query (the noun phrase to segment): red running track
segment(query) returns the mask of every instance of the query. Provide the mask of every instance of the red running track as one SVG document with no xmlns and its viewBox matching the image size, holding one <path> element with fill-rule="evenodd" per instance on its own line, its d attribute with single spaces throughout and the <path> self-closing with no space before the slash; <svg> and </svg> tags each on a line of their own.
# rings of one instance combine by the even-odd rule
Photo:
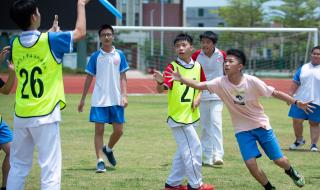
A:
<svg viewBox="0 0 320 190">
<path fill-rule="evenodd" d="M 134 79 L 129 78 L 127 87 L 129 95 L 130 94 L 153 94 L 157 93 L 155 88 L 156 84 L 152 79 L 138 79 L 134 78 Z M 65 92 L 71 94 L 77 94 L 82 93 L 84 83 L 86 75 L 64 75 L 64 82 Z M 267 79 L 262 78 L 263 81 L 279 90 L 286 92 L 288 92 L 291 83 L 291 79 L 273 79 L 265 78 Z M 92 92 L 93 88 L 94 80 L 89 91 Z M 6 76 L 3 76 L 4 80 L 5 80 Z"/>
</svg>

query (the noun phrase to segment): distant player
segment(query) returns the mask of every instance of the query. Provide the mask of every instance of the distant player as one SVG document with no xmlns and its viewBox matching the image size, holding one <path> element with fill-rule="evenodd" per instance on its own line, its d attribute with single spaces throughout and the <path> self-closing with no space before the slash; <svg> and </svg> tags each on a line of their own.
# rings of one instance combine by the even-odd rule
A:
<svg viewBox="0 0 320 190">
<path fill-rule="evenodd" d="M 262 157 L 257 144 L 258 142 L 268 157 L 277 165 L 285 170 L 285 173 L 289 175 L 298 187 L 304 186 L 305 182 L 304 177 L 297 172 L 291 165 L 288 160 L 283 154 L 280 147 L 277 139 L 273 131 L 269 122 L 269 118 L 264 114 L 264 110 L 262 106 L 259 102 L 259 96 L 269 97 L 271 96 L 291 104 L 295 104 L 300 108 L 307 112 L 312 112 L 311 108 L 314 108 L 308 103 L 304 103 L 299 101 L 280 91 L 276 90 L 272 87 L 267 85 L 259 79 L 253 76 L 241 73 L 247 61 L 245 55 L 242 51 L 235 49 L 227 50 L 227 56 L 224 67 L 226 76 L 221 77 L 205 82 L 201 82 L 188 79 L 180 74 L 179 70 L 172 70 L 165 73 L 167 78 L 177 81 L 199 90 L 207 90 L 218 95 L 226 105 L 229 110 L 242 157 L 252 176 L 267 190 L 276 189 L 271 184 L 263 171 L 257 166 L 256 158 Z"/>
<path fill-rule="evenodd" d="M 294 96 L 297 100 L 304 101 L 312 101 L 312 105 L 317 108 L 313 110 L 313 113 L 306 113 L 295 105 L 291 105 L 289 113 L 289 117 L 293 118 L 293 127 L 296 139 L 294 143 L 288 147 L 292 150 L 298 149 L 305 144 L 305 140 L 303 138 L 303 124 L 304 120 L 308 120 L 310 126 L 310 130 L 311 142 L 310 151 L 316 152 L 319 151 L 317 145 L 319 139 L 320 133 L 320 84 L 320 46 L 314 46 L 311 51 L 311 62 L 303 65 L 298 69 L 293 79 L 292 84 L 290 88 L 290 94 Z"/>
<path fill-rule="evenodd" d="M 217 95 L 206 90 L 204 90 L 201 95 L 200 111 L 201 133 L 200 138 L 203 155 L 203 163 L 206 165 L 223 165 L 223 159 L 224 151 L 223 147 L 222 124 L 222 117 L 223 103 Z M 211 80 L 217 77 L 223 76 L 223 64 L 226 56 L 225 52 L 217 48 L 216 46 L 218 39 L 218 35 L 211 31 L 207 31 L 200 35 L 200 39 L 201 49 L 196 51 L 192 56 L 192 59 L 200 63 L 204 71 L 207 80 Z"/>
<path fill-rule="evenodd" d="M 90 122 L 95 122 L 95 136 L 94 141 L 97 160 L 96 172 L 99 173 L 107 171 L 103 159 L 103 155 L 104 153 L 112 167 L 116 165 L 116 160 L 113 153 L 113 149 L 115 145 L 119 140 L 123 133 L 123 123 L 125 122 L 124 113 L 124 108 L 128 105 L 127 94 L 127 84 L 126 73 L 129 69 L 129 67 L 124 54 L 121 50 L 116 49 L 112 44 L 114 37 L 114 31 L 112 26 L 106 24 L 101 26 L 98 32 L 100 41 L 102 45 L 101 49 L 93 53 L 89 61 L 85 71 L 86 71 L 87 75 L 84 85 L 83 93 L 77 110 L 82 113 L 85 103 L 85 99 L 93 78 L 96 77 L 96 80 L 91 101 Z M 108 144 L 104 145 L 104 127 L 105 123 L 112 124 L 113 132 L 109 138 Z"/>
<path fill-rule="evenodd" d="M 213 190 L 213 185 L 203 184 L 201 166 L 202 168 L 202 155 L 201 144 L 195 128 L 200 117 L 199 109 L 200 97 L 199 91 L 189 87 L 179 82 L 175 81 L 164 80 L 161 73 L 157 71 L 154 75 L 154 78 L 157 82 L 157 88 L 158 92 L 162 92 L 166 89 L 168 89 L 168 113 L 167 124 L 172 130 L 173 135 L 177 144 L 177 150 L 173 160 L 171 172 L 165 184 L 164 190 Z M 192 37 L 185 33 L 181 33 L 174 39 L 174 47 L 177 59 L 168 64 L 166 71 L 179 69 L 184 77 L 192 79 L 196 81 L 206 81 L 205 76 L 200 64 L 192 60 L 191 56 L 193 48 L 193 41 Z M 187 177 L 188 181 L 188 185 L 186 186 L 182 184 L 184 177 Z"/>
<path fill-rule="evenodd" d="M 61 148 L 59 124 L 61 120 L 61 114 L 60 110 L 66 106 L 65 101 L 62 72 L 62 58 L 65 53 L 72 52 L 73 47 L 73 43 L 78 41 L 84 38 L 86 34 L 86 25 L 85 6 L 90 0 L 78 0 L 77 5 L 77 19 L 74 31 L 61 32 L 47 32 L 41 33 L 38 29 L 40 26 L 41 16 L 37 5 L 34 0 L 15 0 L 10 9 L 10 17 L 22 31 L 13 41 L 11 49 L 12 53 L 12 58 L 18 82 L 16 91 L 13 139 L 10 155 L 10 168 L 7 185 L 7 190 L 19 190 L 24 189 L 25 180 L 31 170 L 35 145 L 38 151 L 38 161 L 41 171 L 41 190 L 59 190 L 61 185 Z M 54 25 L 53 31 L 60 29 Z"/>
<path fill-rule="evenodd" d="M 3 161 L 2 164 L 2 185 L 0 189 L 1 190 L 6 190 L 7 179 L 10 167 L 9 159 L 10 151 L 10 147 L 12 140 L 12 133 L 9 128 L 8 126 L 0 114 L 0 150 L 2 150 L 5 152 L 5 156 Z M 15 79 L 15 74 L 13 66 L 9 61 L 8 64 L 8 78 L 5 83 L 0 76 L 0 93 L 5 94 L 9 94 L 11 90 L 13 87 Z M 3 49 L 0 53 L 0 62 L 1 64 L 5 57 L 9 52 L 11 47 L 8 46 L 3 48 Z"/>
</svg>

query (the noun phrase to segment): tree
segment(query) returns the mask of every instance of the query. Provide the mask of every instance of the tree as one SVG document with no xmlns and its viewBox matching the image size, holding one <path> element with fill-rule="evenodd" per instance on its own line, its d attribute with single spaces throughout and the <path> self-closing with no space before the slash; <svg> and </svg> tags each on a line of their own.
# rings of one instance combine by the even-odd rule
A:
<svg viewBox="0 0 320 190">
<path fill-rule="evenodd" d="M 269 0 L 228 0 L 228 6 L 222 7 L 221 7 L 219 12 L 220 16 L 224 19 L 229 27 L 253 27 L 262 26 L 263 24 L 263 18 L 264 14 L 262 8 L 262 4 Z"/>
<path fill-rule="evenodd" d="M 320 1 L 318 0 L 282 0 L 283 4 L 279 6 L 274 6 L 272 7 L 274 11 L 270 14 L 274 15 L 272 20 L 279 22 L 284 26 L 282 27 L 315 27 L 319 26 L 319 22 L 317 17 L 320 15 L 316 15 L 316 10 L 320 5 Z"/>
</svg>

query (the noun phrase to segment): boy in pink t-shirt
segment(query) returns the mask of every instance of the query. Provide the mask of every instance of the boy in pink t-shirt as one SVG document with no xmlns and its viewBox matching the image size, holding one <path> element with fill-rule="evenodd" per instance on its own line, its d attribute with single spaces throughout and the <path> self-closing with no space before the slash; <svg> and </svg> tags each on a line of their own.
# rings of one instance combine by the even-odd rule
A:
<svg viewBox="0 0 320 190">
<path fill-rule="evenodd" d="M 272 96 L 278 99 L 285 101 L 289 104 L 295 104 L 300 108 L 308 112 L 312 112 L 311 108 L 314 108 L 307 102 L 301 102 L 282 92 L 275 90 L 272 86 L 267 86 L 264 82 L 253 76 L 248 75 L 241 73 L 246 61 L 245 55 L 242 51 L 235 49 L 231 49 L 227 51 L 227 57 L 224 66 L 224 70 L 226 75 L 206 82 L 199 82 L 186 79 L 180 75 L 179 71 L 171 71 L 167 73 L 167 78 L 181 82 L 193 88 L 203 90 L 207 90 L 218 95 L 225 104 L 229 110 L 239 146 L 244 161 L 252 176 L 267 190 L 275 189 L 268 180 L 265 174 L 257 165 L 256 158 L 262 157 L 258 148 L 257 143 L 258 142 L 268 157 L 277 165 L 285 170 L 285 173 L 289 175 L 297 186 L 302 187 L 305 183 L 304 177 L 292 168 L 287 158 L 283 155 L 276 137 L 269 123 L 269 119 L 265 114 L 262 106 L 259 102 L 259 96 L 269 97 Z"/>
</svg>

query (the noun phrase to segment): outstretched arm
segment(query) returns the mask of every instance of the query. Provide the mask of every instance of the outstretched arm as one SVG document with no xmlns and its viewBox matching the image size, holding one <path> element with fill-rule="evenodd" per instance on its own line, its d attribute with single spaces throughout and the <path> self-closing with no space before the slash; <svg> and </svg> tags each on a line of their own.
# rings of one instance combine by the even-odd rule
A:
<svg viewBox="0 0 320 190">
<path fill-rule="evenodd" d="M 303 109 L 306 113 L 314 112 L 312 110 L 312 108 L 316 108 L 313 106 L 309 104 L 313 101 L 306 102 L 302 102 L 297 100 L 285 93 L 281 91 L 275 90 L 274 90 L 272 94 L 272 96 L 283 101 L 288 102 L 286 103 L 290 105 L 292 104 L 296 104 L 299 108 Z"/>
<path fill-rule="evenodd" d="M 77 19 L 75 28 L 73 32 L 74 36 L 73 38 L 74 42 L 75 42 L 79 41 L 85 37 L 86 33 L 86 20 L 85 5 L 91 0 L 78 0 L 77 7 Z"/>
<path fill-rule="evenodd" d="M 189 79 L 182 77 L 180 73 L 179 74 L 179 70 L 177 67 L 177 71 L 173 71 L 170 67 L 169 70 L 170 71 L 165 71 L 165 78 L 169 78 L 171 80 L 169 81 L 175 80 L 183 83 L 195 89 L 202 90 L 208 90 L 206 83 L 207 82 L 201 82 Z"/>
</svg>

